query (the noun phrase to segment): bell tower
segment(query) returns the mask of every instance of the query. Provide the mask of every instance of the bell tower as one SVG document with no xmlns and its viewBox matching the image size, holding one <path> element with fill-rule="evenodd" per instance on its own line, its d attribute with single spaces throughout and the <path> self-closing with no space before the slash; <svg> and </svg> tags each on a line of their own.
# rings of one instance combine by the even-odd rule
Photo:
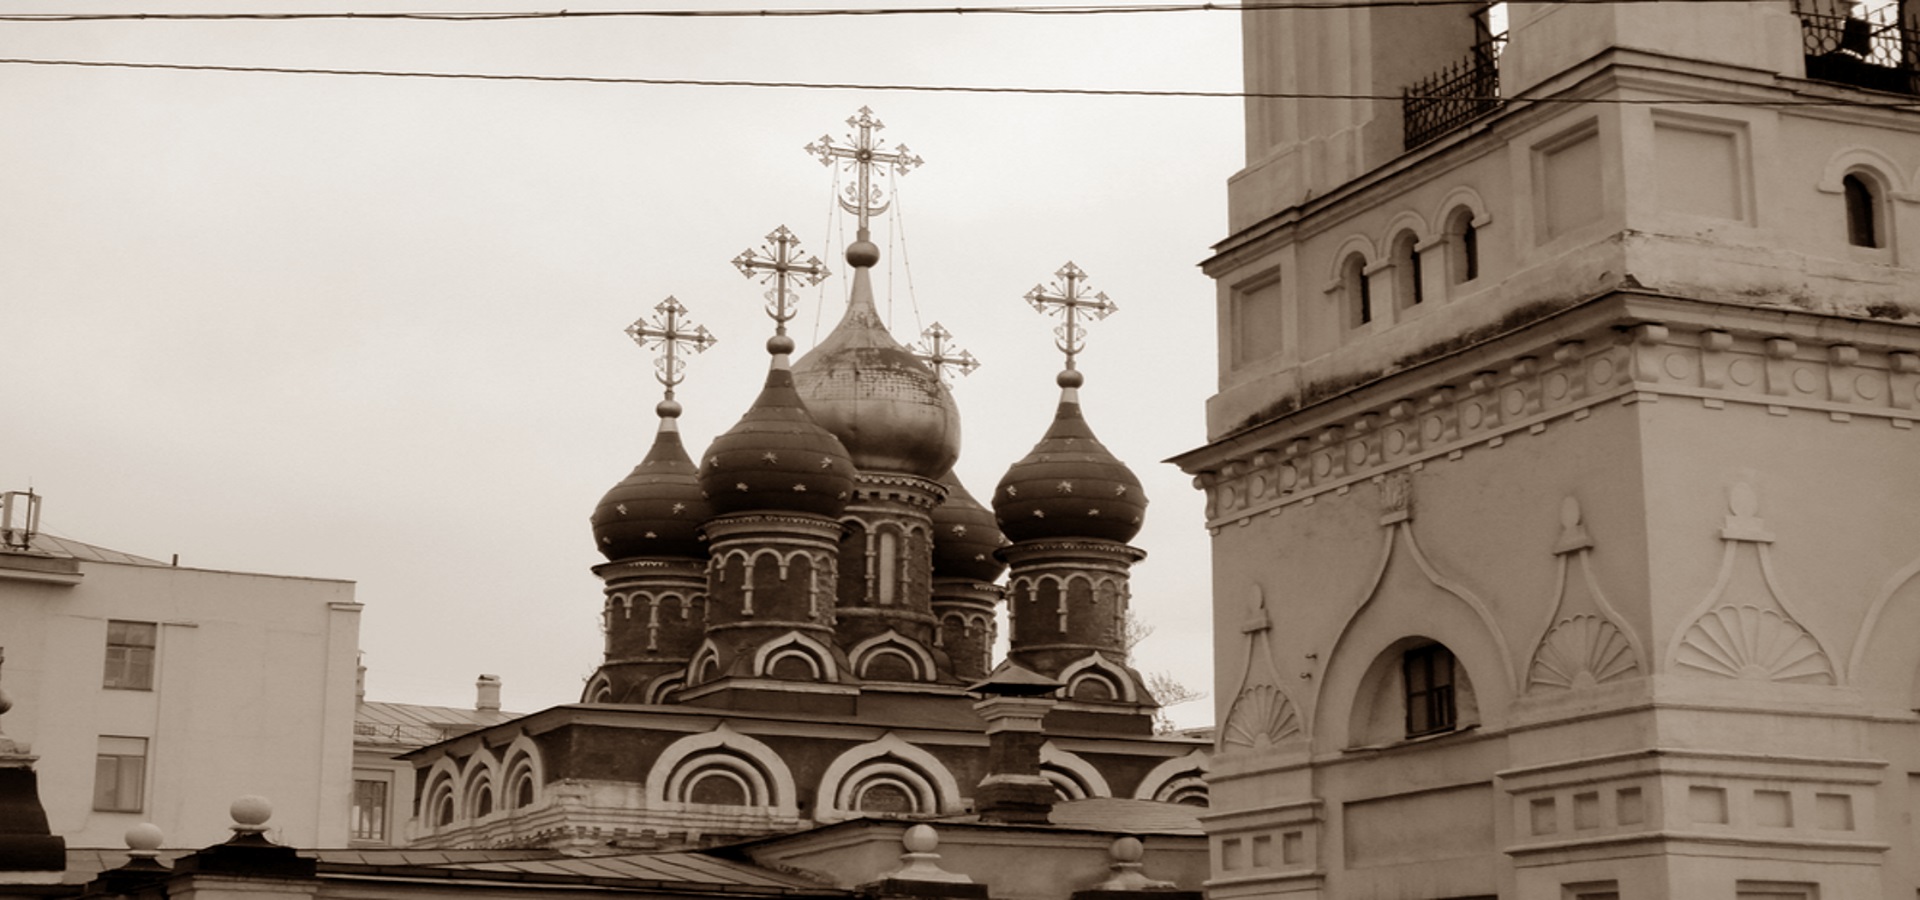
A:
<svg viewBox="0 0 1920 900">
<path fill-rule="evenodd" d="M 1909 191 L 1920 166 L 1920 30 L 1907 3 L 1759 0 L 1752 2 L 1389 4 L 1245 11 L 1248 162 L 1229 182 L 1230 232 L 1203 267 L 1217 281 L 1219 384 L 1208 404 L 1208 444 L 1175 459 L 1206 493 L 1213 543 L 1219 743 L 1212 770 L 1215 896 L 1598 898 L 1895 896 L 1920 888 L 1910 786 L 1920 766 L 1920 558 L 1920 436 L 1920 229 Z"/>
</svg>

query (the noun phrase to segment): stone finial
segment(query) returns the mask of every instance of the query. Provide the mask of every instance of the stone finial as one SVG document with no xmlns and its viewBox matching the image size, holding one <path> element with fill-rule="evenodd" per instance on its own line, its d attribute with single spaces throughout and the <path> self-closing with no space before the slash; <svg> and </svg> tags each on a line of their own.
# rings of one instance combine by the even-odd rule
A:
<svg viewBox="0 0 1920 900">
<path fill-rule="evenodd" d="M 123 838 L 128 848 L 129 861 L 121 867 L 122 871 L 130 872 L 153 871 L 165 872 L 168 868 L 158 860 L 159 850 L 164 842 L 164 834 L 158 826 L 149 822 L 142 822 L 128 829 Z"/>
<path fill-rule="evenodd" d="M 272 812 L 271 802 L 267 798 L 257 795 L 244 795 L 234 800 L 230 806 L 230 815 L 234 822 L 232 829 L 236 834 L 263 834 L 266 830 L 266 822 L 270 819 Z"/>
<path fill-rule="evenodd" d="M 939 840 L 937 831 L 930 825 L 922 823 L 908 828 L 902 836 L 902 844 L 906 852 L 901 855 L 902 867 L 886 877 L 893 881 L 916 882 L 931 882 L 957 884 L 972 884 L 970 876 L 946 871 L 939 866 L 940 855 L 937 851 Z"/>
<path fill-rule="evenodd" d="M 273 811 L 270 801 L 258 795 L 245 795 L 234 800 L 229 807 L 234 835 L 226 841 L 180 858 L 174 865 L 174 871 L 180 873 L 206 873 L 280 879 L 311 879 L 316 869 L 315 859 L 302 857 L 292 848 L 274 843 L 265 834 Z"/>
<path fill-rule="evenodd" d="M 1174 883 L 1149 879 L 1142 873 L 1144 845 L 1138 837 L 1122 836 L 1113 841 L 1109 849 L 1112 862 L 1110 867 L 1112 874 L 1094 889 L 1100 891 L 1162 891 L 1174 888 Z"/>
</svg>

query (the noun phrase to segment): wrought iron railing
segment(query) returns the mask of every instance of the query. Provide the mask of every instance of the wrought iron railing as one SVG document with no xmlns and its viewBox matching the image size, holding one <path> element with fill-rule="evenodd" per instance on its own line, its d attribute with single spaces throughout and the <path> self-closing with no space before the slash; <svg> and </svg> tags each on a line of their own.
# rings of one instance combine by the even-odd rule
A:
<svg viewBox="0 0 1920 900">
<path fill-rule="evenodd" d="M 1897 4 L 1864 9 L 1855 15 L 1831 15 L 1808 12 L 1800 13 L 1808 78 L 1906 94 L 1920 94 L 1920 30 L 1902 21 Z"/>
<path fill-rule="evenodd" d="M 1465 58 L 1403 89 L 1404 149 L 1411 150 L 1430 142 L 1500 108 L 1502 101 L 1500 94 L 1498 60 L 1506 44 L 1506 34 L 1500 34 L 1476 45 Z"/>
</svg>

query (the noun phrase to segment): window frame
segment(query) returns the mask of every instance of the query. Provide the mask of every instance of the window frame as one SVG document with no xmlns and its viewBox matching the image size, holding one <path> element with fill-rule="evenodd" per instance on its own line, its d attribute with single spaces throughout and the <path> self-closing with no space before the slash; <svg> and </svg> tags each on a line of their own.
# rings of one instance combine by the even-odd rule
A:
<svg viewBox="0 0 1920 900">
<path fill-rule="evenodd" d="M 100 735 L 97 749 L 92 808 L 96 812 L 119 813 L 144 813 L 147 781 L 147 764 L 151 754 L 151 742 L 147 737 L 112 735 Z M 122 749 L 131 749 L 137 741 L 138 753 L 112 752 L 116 745 Z"/>
<path fill-rule="evenodd" d="M 1341 281 L 1344 304 L 1344 323 L 1347 331 L 1367 330 L 1379 317 L 1374 307 L 1368 271 L 1370 264 L 1365 255 L 1357 250 L 1346 256 L 1341 265 Z"/>
<path fill-rule="evenodd" d="M 152 691 L 155 678 L 159 625 L 155 622 L 109 619 L 107 625 L 102 682 L 102 689 Z M 144 635 L 129 636 L 130 630 L 144 628 Z M 139 643 L 143 636 L 146 643 Z"/>
<path fill-rule="evenodd" d="M 1847 241 L 1849 246 L 1872 250 L 1886 249 L 1886 237 L 1884 187 L 1872 174 L 1863 170 L 1855 169 L 1844 174 L 1841 181 Z"/>
<path fill-rule="evenodd" d="M 391 840 L 392 800 L 391 779 L 384 777 L 354 777 L 353 792 L 350 808 L 349 841 L 355 843 L 389 844 Z M 376 788 L 377 799 L 367 796 L 369 787 Z"/>
<path fill-rule="evenodd" d="M 1409 739 L 1452 732 L 1458 729 L 1459 721 L 1456 687 L 1455 659 L 1451 651 L 1443 645 L 1435 643 L 1412 648 L 1402 654 L 1403 697 L 1405 705 L 1405 736 Z"/>
</svg>

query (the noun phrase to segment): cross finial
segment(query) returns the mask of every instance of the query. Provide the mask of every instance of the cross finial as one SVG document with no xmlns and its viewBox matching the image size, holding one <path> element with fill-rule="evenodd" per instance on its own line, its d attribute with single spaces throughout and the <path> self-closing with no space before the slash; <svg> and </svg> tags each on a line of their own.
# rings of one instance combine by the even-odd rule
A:
<svg viewBox="0 0 1920 900">
<path fill-rule="evenodd" d="M 843 209 L 857 216 L 859 241 L 869 239 L 869 215 L 885 212 L 891 201 L 880 188 L 872 184 L 872 169 L 875 164 L 892 167 L 896 173 L 904 175 L 924 162 L 903 144 L 890 151 L 883 150 L 875 134 L 886 126 L 864 106 L 846 122 L 857 134 L 848 136 L 846 144 L 837 144 L 829 134 L 804 147 L 805 151 L 819 158 L 823 165 L 831 166 L 838 160 L 853 168 L 856 175 L 855 184 L 848 186 L 839 201 Z"/>
<path fill-rule="evenodd" d="M 1087 294 L 1083 285 L 1087 274 L 1070 261 L 1055 273 L 1057 279 L 1050 292 L 1047 286 L 1036 286 L 1025 295 L 1025 299 L 1038 311 L 1049 314 L 1061 314 L 1065 321 L 1055 329 L 1056 345 L 1066 356 L 1066 369 L 1075 370 L 1075 357 L 1084 348 L 1085 328 L 1081 318 L 1089 315 L 1095 320 L 1103 319 L 1119 308 L 1102 292 Z"/>
<path fill-rule="evenodd" d="M 757 279 L 772 286 L 765 296 L 770 303 L 766 311 L 776 324 L 776 334 L 785 335 L 786 323 L 796 316 L 791 283 L 796 278 L 808 286 L 817 284 L 831 273 L 817 257 L 809 256 L 803 261 L 800 257 L 799 239 L 783 225 L 767 236 L 766 245 L 758 250 L 748 249 L 732 260 L 734 264 L 748 279 Z"/>
<path fill-rule="evenodd" d="M 664 350 L 656 360 L 657 378 L 665 388 L 665 399 L 673 400 L 675 386 L 684 379 L 684 361 L 681 354 L 683 348 L 691 353 L 700 353 L 717 342 L 704 326 L 691 324 L 683 319 L 688 310 L 675 298 L 670 296 L 654 308 L 658 314 L 650 324 L 645 318 L 638 319 L 626 329 L 626 333 L 644 349 L 660 348 Z"/>
<path fill-rule="evenodd" d="M 954 336 L 936 322 L 922 333 L 923 340 L 912 349 L 913 355 L 931 367 L 945 383 L 953 371 L 965 377 L 979 367 L 980 363 L 967 350 L 951 346 L 948 342 Z"/>
</svg>

